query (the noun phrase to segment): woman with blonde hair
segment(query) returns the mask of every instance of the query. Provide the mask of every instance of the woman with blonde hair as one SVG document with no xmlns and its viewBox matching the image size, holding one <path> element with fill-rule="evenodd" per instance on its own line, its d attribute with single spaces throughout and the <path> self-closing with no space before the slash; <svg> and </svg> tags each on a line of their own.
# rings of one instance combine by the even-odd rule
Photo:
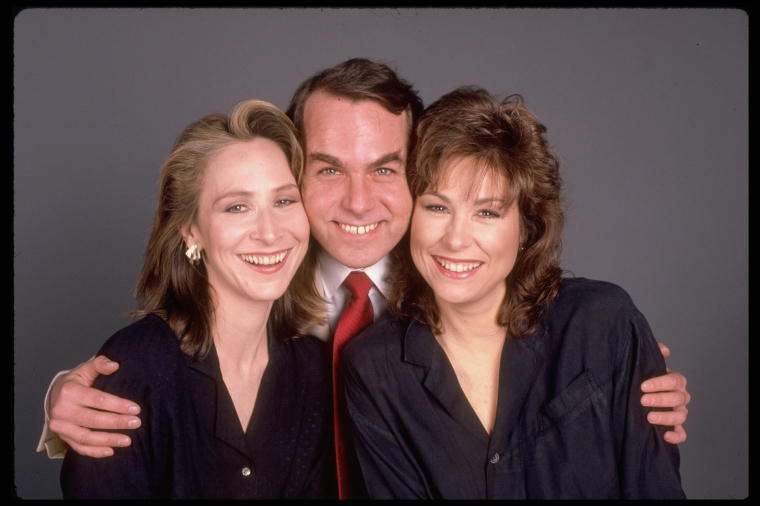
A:
<svg viewBox="0 0 760 506">
<path fill-rule="evenodd" d="M 427 108 L 416 127 L 417 143 L 409 160 L 409 182 L 415 205 L 406 245 L 400 245 L 388 307 L 391 314 L 349 342 L 342 357 L 348 405 L 358 457 L 370 498 L 684 498 L 680 483 L 678 448 L 663 441 L 664 428 L 647 423 L 648 408 L 640 406 L 638 386 L 644 379 L 665 373 L 665 363 L 647 323 L 624 290 L 610 283 L 561 276 L 560 251 L 563 217 L 559 163 L 544 137 L 545 129 L 515 95 L 501 102 L 482 89 L 466 87 L 447 94 Z"/>
<path fill-rule="evenodd" d="M 316 498 L 334 495 L 330 377 L 321 343 L 311 336 L 299 337 L 311 324 L 320 323 L 322 305 L 309 266 L 302 264 L 309 244 L 309 228 L 298 187 L 304 156 L 291 120 L 269 103 L 251 100 L 238 104 L 228 117 L 216 114 L 203 117 L 183 130 L 162 168 L 157 209 L 137 290 L 140 320 L 112 335 L 99 352 L 120 363 L 117 373 L 97 378 L 95 388 L 136 401 L 142 408 L 143 425 L 135 431 L 131 446 L 117 449 L 110 459 L 94 459 L 68 451 L 60 477 L 65 498 Z"/>
</svg>

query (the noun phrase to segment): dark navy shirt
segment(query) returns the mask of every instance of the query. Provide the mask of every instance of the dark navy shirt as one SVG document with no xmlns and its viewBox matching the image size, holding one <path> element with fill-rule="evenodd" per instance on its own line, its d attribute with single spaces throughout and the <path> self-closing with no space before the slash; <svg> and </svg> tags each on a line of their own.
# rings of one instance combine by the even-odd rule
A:
<svg viewBox="0 0 760 506">
<path fill-rule="evenodd" d="M 506 341 L 501 358 L 497 411 L 493 433 L 489 436 L 463 393 L 448 358 L 426 325 L 386 317 L 349 342 L 342 358 L 349 412 L 352 418 L 356 450 L 370 498 L 684 498 L 679 475 L 679 449 L 663 441 L 664 427 L 650 425 L 645 418 L 650 409 L 640 406 L 640 384 L 646 379 L 666 373 L 663 357 L 647 323 L 624 290 L 612 284 L 578 278 L 563 279 L 561 291 L 542 317 L 541 329 L 524 339 Z"/>
<path fill-rule="evenodd" d="M 116 449 L 113 457 L 96 459 L 68 451 L 60 473 L 64 498 L 309 498 L 332 497 L 336 496 L 332 430 L 332 406 L 329 369 L 323 343 L 311 336 L 283 340 L 269 337 L 269 362 L 264 372 L 254 410 L 246 432 L 242 428 L 229 393 L 223 381 L 215 348 L 199 363 L 181 352 L 176 336 L 161 318 L 151 315 L 119 331 L 98 352 L 121 364 L 119 370 L 111 376 L 99 376 L 94 387 L 134 401 L 141 406 L 141 427 L 131 432 L 132 446 Z"/>
</svg>

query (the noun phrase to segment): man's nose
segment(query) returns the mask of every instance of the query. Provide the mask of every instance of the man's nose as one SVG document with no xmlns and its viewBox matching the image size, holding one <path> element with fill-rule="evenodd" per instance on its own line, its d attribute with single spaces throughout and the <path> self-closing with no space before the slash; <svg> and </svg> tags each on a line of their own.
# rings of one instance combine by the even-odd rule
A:
<svg viewBox="0 0 760 506">
<path fill-rule="evenodd" d="M 363 175 L 349 177 L 346 186 L 344 187 L 345 191 L 342 202 L 345 209 L 356 215 L 362 215 L 373 209 L 375 205 L 375 197 L 372 185 Z"/>
</svg>

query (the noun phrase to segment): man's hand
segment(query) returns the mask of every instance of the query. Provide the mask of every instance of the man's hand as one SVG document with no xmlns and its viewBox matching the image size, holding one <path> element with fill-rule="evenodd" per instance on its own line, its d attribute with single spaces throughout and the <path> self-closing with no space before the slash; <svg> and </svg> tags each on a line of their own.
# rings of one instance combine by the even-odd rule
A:
<svg viewBox="0 0 760 506">
<path fill-rule="evenodd" d="M 139 427 L 142 421 L 136 416 L 140 411 L 139 406 L 128 400 L 91 388 L 94 381 L 100 374 L 109 375 L 118 370 L 119 364 L 111 361 L 104 356 L 98 356 L 82 364 L 67 374 L 57 379 L 52 387 L 50 395 L 50 428 L 77 453 L 98 458 L 114 455 L 112 447 L 123 447 L 131 445 L 131 439 L 123 434 L 95 431 L 89 429 L 133 429 Z"/>
<path fill-rule="evenodd" d="M 690 401 L 690 395 L 686 390 L 686 378 L 681 374 L 667 369 L 668 374 L 644 381 L 641 386 L 641 390 L 648 393 L 642 396 L 640 404 L 650 407 L 672 407 L 673 411 L 662 411 L 650 412 L 647 417 L 648 421 L 652 424 L 674 426 L 674 431 L 669 431 L 664 434 L 665 441 L 674 444 L 681 443 L 686 440 L 686 433 L 681 425 L 686 421 L 688 413 L 686 406 Z M 661 352 L 666 359 L 670 356 L 670 350 L 664 345 L 658 342 Z"/>
</svg>

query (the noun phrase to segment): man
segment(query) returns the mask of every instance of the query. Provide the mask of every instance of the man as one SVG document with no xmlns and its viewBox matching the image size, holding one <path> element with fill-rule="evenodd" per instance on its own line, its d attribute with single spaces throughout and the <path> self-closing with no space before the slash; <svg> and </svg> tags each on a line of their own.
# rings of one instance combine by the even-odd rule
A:
<svg viewBox="0 0 760 506">
<path fill-rule="evenodd" d="M 415 90 L 387 66 L 364 59 L 352 59 L 315 74 L 298 88 L 287 111 L 304 140 L 306 161 L 302 181 L 303 200 L 314 238 L 320 247 L 312 254 L 318 255 L 316 281 L 327 302 L 327 325 L 313 329 L 314 334 L 335 344 L 334 357 L 337 366 L 339 348 L 359 330 L 384 313 L 389 289 L 385 280 L 391 261 L 391 252 L 407 230 L 412 208 L 412 200 L 406 180 L 406 159 L 412 143 L 414 122 L 422 109 L 422 103 Z M 37 451 L 47 448 L 50 456 L 62 456 L 66 443 L 79 453 L 103 458 L 113 454 L 112 448 L 132 444 L 126 434 L 95 431 L 89 429 L 132 429 L 140 426 L 139 407 L 129 401 L 89 388 L 97 375 L 114 373 L 119 365 L 103 357 L 97 357 L 54 379 L 49 395 L 51 402 L 49 429 L 57 434 L 44 433 Z M 673 412 L 650 412 L 649 421 L 655 424 L 676 426 L 664 437 L 671 443 L 680 443 L 687 437 L 682 427 L 690 398 L 685 389 L 686 379 L 678 372 L 644 381 L 642 404 L 649 406 L 674 407 Z M 336 421 L 340 431 L 337 436 L 339 473 L 359 469 L 340 461 L 352 457 L 347 425 L 340 424 L 342 417 L 339 412 Z M 343 479 L 340 496 L 359 496 L 354 475 Z M 360 277 L 364 292 L 358 295 L 352 281 Z M 669 355 L 667 348 L 661 347 L 665 356 Z M 346 440 L 350 447 L 341 448 Z"/>
</svg>

